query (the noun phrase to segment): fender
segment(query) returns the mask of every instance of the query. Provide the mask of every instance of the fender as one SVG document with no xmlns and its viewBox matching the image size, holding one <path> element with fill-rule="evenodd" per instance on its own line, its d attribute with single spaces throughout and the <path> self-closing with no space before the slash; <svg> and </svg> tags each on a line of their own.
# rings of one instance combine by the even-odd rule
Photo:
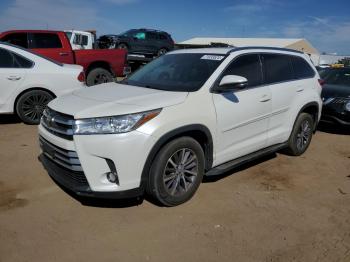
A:
<svg viewBox="0 0 350 262">
<path fill-rule="evenodd" d="M 306 104 L 301 108 L 296 117 L 294 122 L 294 124 L 297 118 L 300 114 L 301 113 L 305 111 L 305 109 L 312 106 L 313 107 L 315 106 L 317 109 L 314 121 L 314 134 L 316 131 L 317 127 L 319 120 L 318 122 L 319 114 L 319 104 L 316 101 L 310 102 Z M 293 123 L 293 127 L 294 129 L 294 125 Z"/>
<path fill-rule="evenodd" d="M 207 127 L 201 124 L 194 124 L 192 125 L 188 125 L 177 128 L 165 134 L 161 137 L 158 140 L 152 148 L 146 160 L 145 164 L 143 168 L 141 179 L 141 188 L 145 186 L 148 180 L 148 177 L 151 166 L 156 155 L 164 145 L 168 142 L 173 139 L 181 136 L 190 134 L 192 132 L 200 132 L 205 134 L 207 141 L 204 146 L 204 150 L 206 162 L 205 163 L 205 170 L 211 169 L 213 161 L 213 142 L 211 133 Z"/>
</svg>

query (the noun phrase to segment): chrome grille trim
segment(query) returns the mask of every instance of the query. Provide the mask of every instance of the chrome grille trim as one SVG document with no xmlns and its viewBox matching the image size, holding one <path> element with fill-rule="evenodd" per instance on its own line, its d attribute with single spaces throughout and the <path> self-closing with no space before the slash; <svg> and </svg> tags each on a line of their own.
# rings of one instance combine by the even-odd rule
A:
<svg viewBox="0 0 350 262">
<path fill-rule="evenodd" d="M 44 154 L 54 162 L 68 169 L 73 171 L 82 172 L 83 170 L 80 161 L 76 152 L 63 149 L 49 142 L 42 137 L 40 135 L 39 139 L 39 143 L 42 150 Z"/>
<path fill-rule="evenodd" d="M 74 118 L 73 116 L 67 115 L 53 110 L 47 107 L 44 111 L 42 116 L 41 123 L 44 128 L 51 133 L 60 137 L 68 140 L 72 140 L 74 132 L 73 133 Z"/>
</svg>

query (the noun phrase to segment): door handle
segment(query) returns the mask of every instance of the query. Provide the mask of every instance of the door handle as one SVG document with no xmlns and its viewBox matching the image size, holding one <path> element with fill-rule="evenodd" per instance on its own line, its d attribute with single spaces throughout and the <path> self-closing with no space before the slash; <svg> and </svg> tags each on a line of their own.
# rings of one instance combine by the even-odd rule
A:
<svg viewBox="0 0 350 262">
<path fill-rule="evenodd" d="M 59 55 L 62 56 L 68 56 L 69 54 L 65 52 L 60 52 Z"/>
<path fill-rule="evenodd" d="M 17 81 L 21 79 L 21 77 L 17 76 L 10 76 L 6 79 L 13 81 Z"/>
<path fill-rule="evenodd" d="M 297 87 L 297 91 L 296 89 L 297 92 L 301 92 L 305 89 L 302 87 Z"/>
<path fill-rule="evenodd" d="M 271 98 L 269 95 L 263 95 L 259 101 L 262 102 L 266 102 L 272 99 Z"/>
</svg>

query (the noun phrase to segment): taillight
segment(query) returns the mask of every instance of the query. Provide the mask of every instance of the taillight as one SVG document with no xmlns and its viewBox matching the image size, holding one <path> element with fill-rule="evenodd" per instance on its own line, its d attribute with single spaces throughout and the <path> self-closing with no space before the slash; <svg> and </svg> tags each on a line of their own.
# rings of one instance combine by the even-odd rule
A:
<svg viewBox="0 0 350 262">
<path fill-rule="evenodd" d="M 84 72 L 80 72 L 80 73 L 77 78 L 80 82 L 85 82 L 85 76 Z"/>
<path fill-rule="evenodd" d="M 323 87 L 323 86 L 325 83 L 326 82 L 322 79 L 318 79 L 318 81 L 321 87 Z"/>
</svg>

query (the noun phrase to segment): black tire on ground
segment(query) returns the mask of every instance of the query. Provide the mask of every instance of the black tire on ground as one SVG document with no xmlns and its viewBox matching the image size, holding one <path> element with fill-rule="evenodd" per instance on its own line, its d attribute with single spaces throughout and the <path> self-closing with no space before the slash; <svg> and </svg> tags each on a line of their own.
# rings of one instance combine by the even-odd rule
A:
<svg viewBox="0 0 350 262">
<path fill-rule="evenodd" d="M 160 48 L 162 49 L 158 50 L 157 55 L 160 56 L 161 56 L 168 52 L 169 51 L 165 48 Z"/>
<path fill-rule="evenodd" d="M 304 153 L 308 147 L 311 141 L 313 133 L 314 124 L 314 120 L 312 116 L 310 114 L 306 113 L 301 113 L 296 120 L 292 132 L 288 141 L 288 145 L 284 152 L 290 155 L 294 156 L 298 156 Z"/>
<path fill-rule="evenodd" d="M 39 124 L 43 112 L 47 105 L 55 97 L 47 91 L 39 90 L 33 90 L 28 92 L 27 92 L 20 96 L 16 104 L 16 112 L 19 117 L 24 123 L 33 125 L 35 124 Z"/>
<path fill-rule="evenodd" d="M 201 146 L 197 141 L 190 137 L 180 137 L 168 143 L 159 151 L 154 160 L 150 170 L 148 184 L 146 187 L 146 192 L 158 202 L 166 206 L 175 206 L 183 203 L 191 199 L 201 183 L 204 173 L 205 159 L 203 150 Z"/>
<path fill-rule="evenodd" d="M 89 72 L 87 76 L 86 83 L 89 86 L 91 86 L 109 82 L 113 82 L 113 77 L 111 73 L 107 70 L 103 68 L 95 68 Z"/>
</svg>

